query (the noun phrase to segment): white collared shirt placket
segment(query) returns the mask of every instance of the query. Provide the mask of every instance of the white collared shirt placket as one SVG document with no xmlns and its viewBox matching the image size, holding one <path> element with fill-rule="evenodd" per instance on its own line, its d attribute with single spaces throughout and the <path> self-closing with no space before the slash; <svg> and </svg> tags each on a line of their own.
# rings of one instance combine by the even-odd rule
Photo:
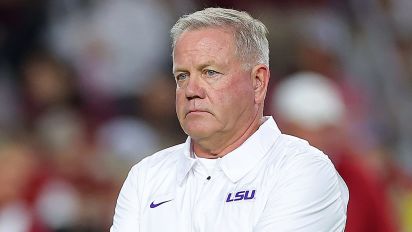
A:
<svg viewBox="0 0 412 232">
<path fill-rule="evenodd" d="M 189 178 L 191 178 L 193 183 L 193 194 L 191 206 L 192 218 L 192 225 L 191 229 L 195 232 L 203 232 L 207 225 L 205 225 L 205 214 L 206 210 L 212 206 L 211 202 L 213 195 L 213 191 L 212 187 L 216 179 L 216 172 L 209 173 L 207 169 L 203 166 L 199 160 L 197 160 L 193 167 L 191 172 Z M 212 176 L 212 178 L 207 179 L 208 176 Z"/>
</svg>

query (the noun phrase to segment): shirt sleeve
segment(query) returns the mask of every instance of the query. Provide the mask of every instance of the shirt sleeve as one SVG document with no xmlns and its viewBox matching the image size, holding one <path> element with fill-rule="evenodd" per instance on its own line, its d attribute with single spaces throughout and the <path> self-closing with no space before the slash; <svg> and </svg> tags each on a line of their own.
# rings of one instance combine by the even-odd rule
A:
<svg viewBox="0 0 412 232">
<path fill-rule="evenodd" d="M 312 156 L 309 154 L 303 154 L 290 164 L 285 166 L 279 174 L 280 176 L 279 182 L 274 186 L 269 195 L 268 200 L 261 216 L 253 232 L 279 231 L 286 232 L 316 232 L 324 231 L 327 232 L 344 231 L 346 219 L 346 212 L 348 200 L 348 189 L 330 161 L 326 157 Z"/>
<path fill-rule="evenodd" d="M 110 232 L 139 232 L 139 219 L 140 221 L 139 212 L 139 201 L 137 192 L 138 188 L 137 183 L 138 183 L 137 170 L 137 165 L 131 169 L 121 189 L 117 202 L 115 209 L 115 212 L 113 220 L 113 224 L 110 229 Z"/>
</svg>

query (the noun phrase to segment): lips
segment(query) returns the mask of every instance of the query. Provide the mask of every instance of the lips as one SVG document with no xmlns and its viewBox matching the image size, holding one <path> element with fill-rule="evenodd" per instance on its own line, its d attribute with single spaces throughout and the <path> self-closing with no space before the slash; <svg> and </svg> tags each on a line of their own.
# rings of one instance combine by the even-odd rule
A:
<svg viewBox="0 0 412 232">
<path fill-rule="evenodd" d="M 207 113 L 211 113 L 209 111 L 203 110 L 199 110 L 195 109 L 197 110 L 189 110 L 186 114 L 187 117 L 189 114 L 198 114 Z"/>
</svg>

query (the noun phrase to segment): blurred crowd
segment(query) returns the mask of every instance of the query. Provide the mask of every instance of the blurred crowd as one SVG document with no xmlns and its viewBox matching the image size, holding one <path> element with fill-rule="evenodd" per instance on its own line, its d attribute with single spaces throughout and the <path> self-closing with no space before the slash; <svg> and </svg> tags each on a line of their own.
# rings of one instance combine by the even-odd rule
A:
<svg viewBox="0 0 412 232">
<path fill-rule="evenodd" d="M 412 1 L 408 0 L 254 0 L 58 0 L 1 0 L 0 5 L 0 232 L 84 232 L 107 231 L 111 223 L 117 195 L 130 167 L 144 157 L 169 146 L 183 142 L 186 138 L 177 121 L 174 108 L 175 84 L 171 71 L 171 57 L 169 29 L 180 15 L 210 6 L 220 6 L 246 10 L 264 22 L 269 31 L 271 81 L 266 103 L 266 115 L 272 115 L 283 132 L 302 137 L 328 154 L 349 187 L 350 198 L 347 232 L 412 231 L 412 125 L 409 121 L 412 116 L 412 13 Z"/>
</svg>

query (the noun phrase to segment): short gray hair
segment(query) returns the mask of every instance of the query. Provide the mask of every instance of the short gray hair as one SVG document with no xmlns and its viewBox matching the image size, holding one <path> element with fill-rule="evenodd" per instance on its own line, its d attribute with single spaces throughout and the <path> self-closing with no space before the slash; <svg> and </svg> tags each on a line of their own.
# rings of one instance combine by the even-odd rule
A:
<svg viewBox="0 0 412 232">
<path fill-rule="evenodd" d="M 260 21 L 250 16 L 247 12 L 230 9 L 220 8 L 206 8 L 206 9 L 182 16 L 171 29 L 172 46 L 173 52 L 175 47 L 176 42 L 183 32 L 210 27 L 225 27 L 234 30 L 234 36 L 236 48 L 236 52 L 241 61 L 243 61 L 249 68 L 254 65 L 259 64 L 264 64 L 269 66 L 269 45 L 266 36 L 268 33 L 266 26 Z"/>
</svg>

